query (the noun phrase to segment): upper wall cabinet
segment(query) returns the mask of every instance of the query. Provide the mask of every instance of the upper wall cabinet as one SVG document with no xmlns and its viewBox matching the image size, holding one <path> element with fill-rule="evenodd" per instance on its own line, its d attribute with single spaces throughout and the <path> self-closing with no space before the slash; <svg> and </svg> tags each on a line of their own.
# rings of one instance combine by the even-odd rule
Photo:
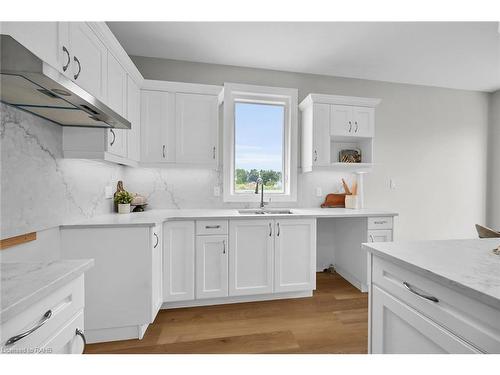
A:
<svg viewBox="0 0 500 375">
<path fill-rule="evenodd" d="M 380 99 L 314 94 L 310 94 L 302 102 L 299 107 L 302 112 L 302 172 L 311 172 L 314 168 L 331 169 L 347 169 L 353 171 L 370 168 L 373 164 L 373 141 L 375 130 L 375 107 L 380 103 Z M 351 163 L 345 162 L 342 158 L 342 154 L 355 152 L 361 154 L 361 162 Z"/>
<path fill-rule="evenodd" d="M 61 55 L 60 59 L 62 72 L 81 87 L 107 104 L 107 67 L 108 51 L 103 43 L 92 30 L 88 24 L 84 22 L 59 22 L 59 50 Z"/>
<path fill-rule="evenodd" d="M 141 95 L 141 161 L 145 163 L 176 163 L 186 165 L 217 166 L 218 144 L 218 95 L 222 88 L 218 86 L 156 81 L 149 81 L 145 80 Z"/>
</svg>

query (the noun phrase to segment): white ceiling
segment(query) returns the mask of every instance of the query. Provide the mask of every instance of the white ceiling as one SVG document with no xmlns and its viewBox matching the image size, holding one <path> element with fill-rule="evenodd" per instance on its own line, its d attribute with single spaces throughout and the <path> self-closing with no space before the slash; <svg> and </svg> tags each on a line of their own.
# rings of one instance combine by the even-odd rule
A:
<svg viewBox="0 0 500 375">
<path fill-rule="evenodd" d="M 484 91 L 494 91 L 500 88 L 500 37 L 498 22 L 337 22 L 322 23 L 270 22 L 263 23 L 183 22 L 108 22 L 109 26 L 128 53 L 132 55 L 289 71 L 405 83 Z"/>
</svg>

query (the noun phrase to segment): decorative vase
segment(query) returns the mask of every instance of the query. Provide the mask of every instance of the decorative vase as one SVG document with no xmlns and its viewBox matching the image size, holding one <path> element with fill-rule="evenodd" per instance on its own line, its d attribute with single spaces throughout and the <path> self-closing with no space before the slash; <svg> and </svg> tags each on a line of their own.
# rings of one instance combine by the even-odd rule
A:
<svg viewBox="0 0 500 375">
<path fill-rule="evenodd" d="M 129 214 L 131 210 L 131 205 L 129 204 L 118 204 L 118 213 L 121 214 Z"/>
</svg>

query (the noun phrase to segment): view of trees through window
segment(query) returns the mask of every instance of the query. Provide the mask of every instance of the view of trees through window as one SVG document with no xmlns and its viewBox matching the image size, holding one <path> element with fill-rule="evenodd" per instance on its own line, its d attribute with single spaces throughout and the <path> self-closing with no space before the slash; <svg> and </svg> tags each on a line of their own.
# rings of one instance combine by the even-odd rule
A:
<svg viewBox="0 0 500 375">
<path fill-rule="evenodd" d="M 284 189 L 283 183 L 284 141 L 284 106 L 280 105 L 261 104 L 257 103 L 235 102 L 235 192 L 240 193 L 254 192 L 256 182 L 259 177 L 263 179 L 266 191 L 273 193 L 283 193 Z"/>
</svg>

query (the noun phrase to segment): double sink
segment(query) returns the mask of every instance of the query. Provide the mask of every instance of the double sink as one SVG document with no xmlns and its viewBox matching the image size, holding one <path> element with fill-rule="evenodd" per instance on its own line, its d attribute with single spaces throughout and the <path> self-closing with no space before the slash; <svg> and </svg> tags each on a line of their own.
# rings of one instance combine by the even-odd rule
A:
<svg viewBox="0 0 500 375">
<path fill-rule="evenodd" d="M 238 210 L 239 214 L 248 215 L 278 215 L 289 214 L 293 214 L 293 212 L 289 209 L 241 209 L 243 210 Z"/>
</svg>

